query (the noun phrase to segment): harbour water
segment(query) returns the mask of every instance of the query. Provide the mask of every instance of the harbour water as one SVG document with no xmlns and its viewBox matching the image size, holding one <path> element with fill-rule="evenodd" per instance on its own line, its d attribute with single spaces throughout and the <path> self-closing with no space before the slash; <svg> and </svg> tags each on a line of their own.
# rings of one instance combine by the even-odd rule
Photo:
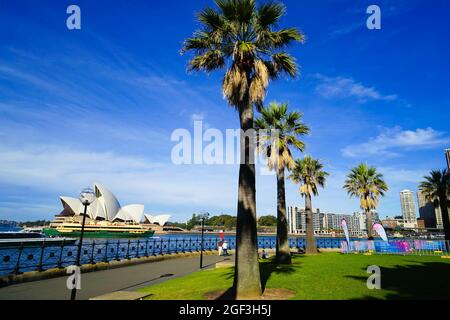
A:
<svg viewBox="0 0 450 320">
<path fill-rule="evenodd" d="M 0 233 L 3 232 L 18 232 L 22 230 L 22 228 L 20 227 L 3 226 L 0 226 Z"/>
</svg>

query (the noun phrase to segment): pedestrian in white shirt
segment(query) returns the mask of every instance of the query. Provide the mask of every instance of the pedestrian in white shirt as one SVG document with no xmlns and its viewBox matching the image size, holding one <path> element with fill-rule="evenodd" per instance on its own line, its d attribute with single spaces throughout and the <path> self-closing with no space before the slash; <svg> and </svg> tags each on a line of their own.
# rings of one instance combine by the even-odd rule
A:
<svg viewBox="0 0 450 320">
<path fill-rule="evenodd" d="M 219 256 L 222 256 L 223 252 L 223 242 L 221 239 L 218 243 L 218 248 Z"/>
<path fill-rule="evenodd" d="M 227 241 L 224 241 L 223 245 L 222 246 L 223 255 L 228 255 L 228 250 L 227 252 L 228 248 L 228 244 Z"/>
</svg>

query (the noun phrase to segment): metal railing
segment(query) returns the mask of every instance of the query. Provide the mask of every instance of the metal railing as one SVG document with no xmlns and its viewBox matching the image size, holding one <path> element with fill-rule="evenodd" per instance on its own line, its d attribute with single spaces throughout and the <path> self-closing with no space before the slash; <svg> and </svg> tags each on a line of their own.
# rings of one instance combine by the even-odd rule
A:
<svg viewBox="0 0 450 320">
<path fill-rule="evenodd" d="M 201 247 L 201 240 L 199 236 L 189 238 L 160 238 L 109 240 L 85 240 L 81 254 L 81 264 L 91 264 L 144 257 L 191 252 L 199 252 Z M 18 246 L 0 247 L 0 275 L 13 274 L 18 274 L 29 271 L 42 271 L 52 268 L 63 268 L 75 264 L 78 248 L 77 243 L 61 241 L 59 245 L 49 242 L 36 240 L 32 244 L 22 243 Z M 398 240 L 386 242 L 376 240 L 373 247 L 364 246 L 365 241 L 352 240 L 350 250 L 344 238 L 316 238 L 317 248 L 327 248 L 340 249 L 345 253 L 358 252 L 363 253 L 371 251 L 381 254 L 390 254 L 449 255 L 448 247 L 443 240 L 436 241 L 420 240 Z M 277 246 L 275 237 L 260 236 L 258 240 L 258 248 L 263 249 L 273 249 Z M 220 239 L 216 237 L 205 237 L 203 246 L 205 251 L 217 250 Z M 306 239 L 296 237 L 288 239 L 290 248 L 299 250 L 306 248 Z M 229 249 L 233 250 L 236 246 L 236 237 L 225 236 Z M 403 243 L 405 247 L 401 247 L 399 243 Z M 408 251 L 406 246 L 405 242 L 408 242 Z M 396 252 L 392 248 L 397 248 Z M 402 252 L 399 248 L 404 248 Z"/>
<path fill-rule="evenodd" d="M 118 240 L 86 240 L 83 245 L 81 255 L 81 264 L 92 264 L 110 261 L 179 253 L 200 251 L 201 245 L 200 236 L 190 238 L 153 238 L 133 240 L 126 239 Z M 44 241 L 35 241 L 31 244 L 22 243 L 18 246 L 0 247 L 0 275 L 12 274 L 18 274 L 29 271 L 42 271 L 52 268 L 62 268 L 75 264 L 78 248 L 76 243 L 63 241 L 58 245 Z M 318 248 L 340 248 L 340 238 L 317 238 L 317 244 Z M 258 237 L 258 247 L 262 249 L 274 249 L 276 245 L 275 237 Z M 217 250 L 220 238 L 205 237 L 203 246 L 205 251 Z M 302 238 L 290 238 L 289 242 L 290 248 L 305 249 L 306 241 Z M 236 246 L 236 237 L 225 237 L 228 243 L 228 249 L 233 250 Z"/>
<path fill-rule="evenodd" d="M 379 240 L 374 240 L 370 241 L 366 240 L 359 241 L 359 240 L 347 242 L 348 241 L 341 241 L 341 253 L 360 253 L 383 254 L 411 255 L 426 256 L 449 256 L 450 248 L 450 241 L 440 240 L 405 239 L 401 240 L 391 240 L 387 241 Z"/>
</svg>

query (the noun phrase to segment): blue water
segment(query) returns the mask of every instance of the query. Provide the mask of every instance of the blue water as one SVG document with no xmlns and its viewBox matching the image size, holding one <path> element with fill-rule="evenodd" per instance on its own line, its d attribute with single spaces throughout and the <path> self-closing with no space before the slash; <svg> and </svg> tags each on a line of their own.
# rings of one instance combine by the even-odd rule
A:
<svg viewBox="0 0 450 320">
<path fill-rule="evenodd" d="M 0 226 L 0 232 L 18 232 L 23 229 L 20 227 L 3 226 Z"/>
</svg>

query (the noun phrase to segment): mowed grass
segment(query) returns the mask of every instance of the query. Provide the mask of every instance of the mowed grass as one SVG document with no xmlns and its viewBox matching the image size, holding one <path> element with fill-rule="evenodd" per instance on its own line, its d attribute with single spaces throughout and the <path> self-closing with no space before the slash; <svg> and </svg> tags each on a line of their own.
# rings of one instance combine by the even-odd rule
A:
<svg viewBox="0 0 450 320">
<path fill-rule="evenodd" d="M 292 299 L 298 300 L 333 299 L 339 300 L 354 299 L 450 299 L 450 259 L 443 259 L 439 257 L 384 255 L 374 255 L 370 256 L 355 254 L 345 255 L 337 253 L 323 253 L 315 256 L 295 256 L 291 266 L 277 266 L 269 260 L 261 261 L 261 279 L 263 287 L 289 289 L 297 293 Z M 138 290 L 151 293 L 150 299 L 171 300 L 198 300 L 205 299 L 205 294 L 212 291 L 227 290 L 232 286 L 234 268 L 229 268 L 204 270 L 179 278 Z M 369 290 L 366 285 L 368 276 L 367 267 L 375 264 L 381 268 L 381 290 Z"/>
</svg>

